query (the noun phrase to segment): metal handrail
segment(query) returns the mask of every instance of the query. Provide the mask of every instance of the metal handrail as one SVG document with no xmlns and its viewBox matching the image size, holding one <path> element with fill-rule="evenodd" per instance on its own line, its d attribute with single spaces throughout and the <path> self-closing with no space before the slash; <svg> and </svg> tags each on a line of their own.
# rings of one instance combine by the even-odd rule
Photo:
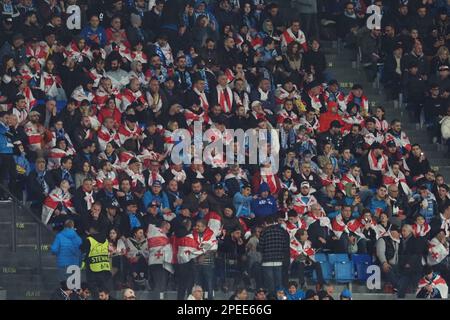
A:
<svg viewBox="0 0 450 320">
<path fill-rule="evenodd" d="M 17 248 L 17 232 L 16 228 L 17 214 L 18 210 L 23 210 L 27 215 L 31 216 L 36 223 L 37 231 L 37 240 L 38 262 L 38 274 L 42 274 L 42 232 L 41 227 L 43 227 L 49 231 L 53 233 L 53 230 L 49 226 L 45 224 L 26 206 L 10 192 L 10 190 L 0 183 L 0 188 L 3 193 L 12 199 L 13 206 L 11 212 L 12 218 L 11 222 L 12 228 L 12 237 L 11 241 L 12 245 L 12 252 L 16 252 Z"/>
</svg>

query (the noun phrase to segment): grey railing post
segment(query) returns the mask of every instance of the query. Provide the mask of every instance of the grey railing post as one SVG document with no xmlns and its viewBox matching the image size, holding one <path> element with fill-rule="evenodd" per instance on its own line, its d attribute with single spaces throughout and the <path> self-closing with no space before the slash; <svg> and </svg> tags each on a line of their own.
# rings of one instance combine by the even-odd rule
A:
<svg viewBox="0 0 450 320">
<path fill-rule="evenodd" d="M 38 231 L 37 229 L 38 254 L 38 274 L 42 274 L 42 235 L 41 226 L 38 222 L 36 225 L 37 225 Z"/>
<path fill-rule="evenodd" d="M 13 199 L 11 202 L 12 205 L 11 212 L 12 217 L 11 222 L 11 228 L 12 233 L 11 240 L 11 244 L 12 252 L 16 252 L 16 232 L 17 234 L 16 225 L 16 219 L 17 205 L 15 201 Z"/>
</svg>

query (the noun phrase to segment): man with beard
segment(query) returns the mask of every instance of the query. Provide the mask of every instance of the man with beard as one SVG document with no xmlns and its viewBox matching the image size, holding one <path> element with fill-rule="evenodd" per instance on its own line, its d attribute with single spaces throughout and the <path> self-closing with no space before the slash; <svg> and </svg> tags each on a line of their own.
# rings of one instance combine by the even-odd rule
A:
<svg viewBox="0 0 450 320">
<path fill-rule="evenodd" d="M 393 141 L 394 141 L 397 147 L 398 147 L 404 156 L 407 153 L 411 150 L 411 144 L 406 134 L 402 129 L 400 120 L 395 119 L 391 123 L 391 127 L 386 134 L 386 142 Z"/>
<path fill-rule="evenodd" d="M 184 200 L 184 206 L 188 208 L 193 212 L 198 212 L 199 204 L 204 201 L 208 198 L 208 194 L 207 193 L 203 191 L 203 187 L 201 182 L 199 180 L 195 179 L 191 182 L 191 193 L 186 196 Z"/>
<path fill-rule="evenodd" d="M 344 144 L 344 139 L 343 141 L 341 130 L 342 126 L 340 122 L 338 120 L 334 120 L 330 123 L 330 127 L 328 131 L 324 132 L 319 135 L 318 140 L 319 149 L 323 147 L 326 143 L 330 143 L 336 151 L 337 150 L 341 150 Z"/>
<path fill-rule="evenodd" d="M 361 132 L 361 134 L 364 138 L 365 143 L 364 145 L 364 149 L 369 149 L 372 145 L 374 143 L 382 143 L 384 139 L 384 137 L 376 128 L 376 124 L 375 120 L 371 117 L 370 117 L 365 120 L 365 127 Z"/>
<path fill-rule="evenodd" d="M 363 147 L 365 143 L 364 139 L 361 133 L 361 125 L 359 124 L 353 124 L 350 133 L 344 136 L 344 140 L 343 142 L 344 148 L 349 148 L 352 154 L 359 158 L 363 153 Z"/>
<path fill-rule="evenodd" d="M 311 171 L 311 164 L 307 163 L 303 163 L 301 166 L 301 170 L 299 175 L 296 178 L 296 185 L 299 186 L 304 182 L 308 182 L 311 188 L 310 192 L 314 193 L 321 189 L 322 185 L 320 177 L 315 173 Z"/>
<path fill-rule="evenodd" d="M 174 74 L 177 83 L 177 87 L 184 93 L 192 88 L 192 79 L 190 74 L 187 69 L 187 65 L 186 58 L 185 56 L 180 56 L 176 58 L 176 68 Z"/>
<path fill-rule="evenodd" d="M 449 206 L 450 206 L 450 200 L 448 192 L 449 192 L 449 188 L 448 185 L 444 184 L 437 187 L 438 191 L 436 196 L 436 200 L 438 207 L 438 211 L 439 213 L 444 212 L 445 209 Z"/>
<path fill-rule="evenodd" d="M 108 57 L 109 72 L 108 70 L 106 73 L 107 77 L 111 78 L 114 87 L 120 90 L 125 87 L 129 83 L 129 79 L 128 74 L 125 70 L 121 69 L 121 62 L 122 60 L 120 54 L 117 52 L 112 52 Z"/>
<path fill-rule="evenodd" d="M 413 181 L 416 182 L 424 177 L 424 176 L 431 168 L 428 160 L 424 154 L 419 144 L 413 144 L 411 148 L 411 153 L 406 161 L 410 174 L 409 174 Z"/>
<path fill-rule="evenodd" d="M 374 188 L 378 187 L 381 183 L 383 174 L 387 171 L 388 167 L 388 158 L 384 155 L 382 146 L 376 142 L 372 144 L 370 151 L 362 160 L 361 165 L 362 172 L 366 175 L 369 187 Z"/>
<path fill-rule="evenodd" d="M 96 132 L 91 127 L 91 121 L 89 116 L 83 116 L 81 119 L 81 125 L 76 127 L 73 132 L 71 137 L 74 147 L 77 151 L 81 150 L 82 147 L 85 140 L 90 139 L 95 141 L 96 139 Z"/>
</svg>

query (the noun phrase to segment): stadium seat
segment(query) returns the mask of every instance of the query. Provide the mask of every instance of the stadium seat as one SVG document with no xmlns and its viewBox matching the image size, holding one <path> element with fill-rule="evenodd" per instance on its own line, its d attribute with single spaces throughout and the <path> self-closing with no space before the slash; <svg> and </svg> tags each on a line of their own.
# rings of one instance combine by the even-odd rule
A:
<svg viewBox="0 0 450 320">
<path fill-rule="evenodd" d="M 323 277 L 325 281 L 327 281 L 333 278 L 332 271 L 332 267 L 328 261 L 322 261 L 318 263 L 320 263 L 322 270 Z M 317 275 L 316 271 L 313 271 L 313 275 L 312 277 L 313 281 L 317 282 Z"/>
<path fill-rule="evenodd" d="M 368 277 L 367 271 L 367 267 L 372 264 L 372 258 L 370 255 L 366 254 L 353 254 L 351 258 L 354 266 L 355 272 L 356 270 L 357 279 L 361 281 L 366 281 Z"/>
<path fill-rule="evenodd" d="M 353 265 L 350 261 L 344 261 L 340 262 L 336 262 L 334 265 L 335 274 L 335 278 L 336 282 L 341 283 L 346 283 L 351 282 L 355 279 Z"/>
<path fill-rule="evenodd" d="M 314 259 L 318 262 L 321 262 L 328 261 L 327 259 L 327 255 L 323 253 L 316 253 L 314 257 L 316 258 Z"/>
<path fill-rule="evenodd" d="M 350 261 L 349 258 L 348 254 L 328 254 L 328 260 L 331 265 L 334 266 L 335 263 L 338 262 L 346 262 Z"/>
</svg>

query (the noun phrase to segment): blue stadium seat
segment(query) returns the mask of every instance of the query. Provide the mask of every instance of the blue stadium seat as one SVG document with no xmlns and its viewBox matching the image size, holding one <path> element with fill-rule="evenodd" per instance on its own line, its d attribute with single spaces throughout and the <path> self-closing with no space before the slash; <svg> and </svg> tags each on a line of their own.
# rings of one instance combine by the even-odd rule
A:
<svg viewBox="0 0 450 320">
<path fill-rule="evenodd" d="M 353 265 L 350 261 L 344 261 L 340 262 L 336 262 L 334 265 L 335 275 L 335 279 L 337 283 L 346 283 L 351 282 L 356 279 L 355 278 L 354 272 Z"/>
<path fill-rule="evenodd" d="M 356 271 L 357 279 L 361 281 L 366 281 L 369 275 L 367 273 L 367 267 L 372 264 L 372 258 L 370 255 L 366 254 L 353 254 L 351 258 L 354 266 L 354 268 Z"/>
<path fill-rule="evenodd" d="M 350 261 L 349 258 L 348 254 L 328 254 L 328 260 L 331 265 L 334 266 L 335 263 L 338 262 L 346 262 Z"/>
<path fill-rule="evenodd" d="M 320 263 L 322 270 L 323 277 L 325 281 L 328 281 L 333 278 L 332 273 L 332 267 L 329 262 L 325 261 L 322 261 L 318 263 Z M 313 271 L 313 275 L 312 277 L 313 281 L 317 282 L 317 274 L 315 270 Z"/>
<path fill-rule="evenodd" d="M 328 261 L 327 256 L 326 254 L 322 253 L 316 253 L 314 257 L 316 258 L 314 259 L 318 262 L 321 262 Z"/>
</svg>

